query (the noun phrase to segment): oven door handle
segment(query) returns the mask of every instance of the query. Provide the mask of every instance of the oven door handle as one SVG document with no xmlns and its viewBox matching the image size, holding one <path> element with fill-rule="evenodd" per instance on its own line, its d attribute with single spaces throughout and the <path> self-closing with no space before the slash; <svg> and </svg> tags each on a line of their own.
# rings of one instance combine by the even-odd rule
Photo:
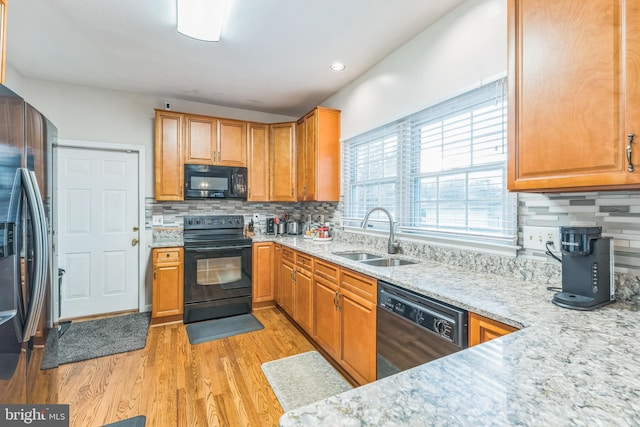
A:
<svg viewBox="0 0 640 427">
<path fill-rule="evenodd" d="M 229 250 L 242 249 L 251 248 L 251 245 L 243 245 L 237 246 L 233 245 L 235 246 L 222 246 L 200 247 L 194 248 L 186 247 L 185 245 L 185 251 L 200 252 L 208 252 L 220 250 Z"/>
</svg>

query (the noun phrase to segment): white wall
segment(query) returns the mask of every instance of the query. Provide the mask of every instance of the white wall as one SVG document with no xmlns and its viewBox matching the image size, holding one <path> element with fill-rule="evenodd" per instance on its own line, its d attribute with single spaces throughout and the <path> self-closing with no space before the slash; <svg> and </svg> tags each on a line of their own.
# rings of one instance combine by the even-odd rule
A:
<svg viewBox="0 0 640 427">
<path fill-rule="evenodd" d="M 271 123 L 297 120 L 297 118 L 207 104 L 135 94 L 98 88 L 30 79 L 20 75 L 13 67 L 7 75 L 7 86 L 21 95 L 56 125 L 60 139 L 142 145 L 146 146 L 146 197 L 154 197 L 154 108 L 162 108 L 166 100 L 171 102 L 173 111 L 177 111 L 244 120 Z"/>
<path fill-rule="evenodd" d="M 506 73 L 507 49 L 506 4 L 505 0 L 467 0 L 453 11 L 380 62 L 340 91 L 321 104 L 325 106 L 342 110 L 341 121 L 341 138 L 347 139 L 420 110 L 477 86 L 482 80 L 491 79 Z"/>
</svg>

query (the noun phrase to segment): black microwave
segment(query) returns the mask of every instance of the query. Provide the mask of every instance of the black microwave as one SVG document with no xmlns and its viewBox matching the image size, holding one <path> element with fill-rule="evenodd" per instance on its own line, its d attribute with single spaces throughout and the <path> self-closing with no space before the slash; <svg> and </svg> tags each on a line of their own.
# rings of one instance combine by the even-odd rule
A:
<svg viewBox="0 0 640 427">
<path fill-rule="evenodd" d="M 243 167 L 217 166 L 204 165 L 184 164 L 184 173 L 185 199 L 227 198 L 247 199 L 247 168 Z"/>
</svg>

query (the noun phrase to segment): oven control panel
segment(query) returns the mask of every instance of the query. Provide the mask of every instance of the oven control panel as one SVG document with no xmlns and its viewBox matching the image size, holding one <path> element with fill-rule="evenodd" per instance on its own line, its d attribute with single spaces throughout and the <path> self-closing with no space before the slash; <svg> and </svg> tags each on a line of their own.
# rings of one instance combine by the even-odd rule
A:
<svg viewBox="0 0 640 427">
<path fill-rule="evenodd" d="M 241 215 L 213 215 L 209 216 L 184 216 L 184 229 L 240 229 L 244 228 L 244 217 Z"/>
</svg>

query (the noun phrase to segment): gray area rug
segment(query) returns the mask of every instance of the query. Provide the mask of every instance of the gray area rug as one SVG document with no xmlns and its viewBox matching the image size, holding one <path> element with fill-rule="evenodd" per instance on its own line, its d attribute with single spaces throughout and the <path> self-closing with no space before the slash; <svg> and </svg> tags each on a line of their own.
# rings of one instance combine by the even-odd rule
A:
<svg viewBox="0 0 640 427">
<path fill-rule="evenodd" d="M 58 338 L 55 333 L 50 333 L 46 343 L 41 369 L 49 369 L 54 368 L 61 364 L 71 363 L 140 349 L 146 345 L 147 334 L 149 325 L 150 313 L 145 312 L 81 322 L 73 322 L 63 334 Z"/>
<path fill-rule="evenodd" d="M 316 351 L 311 351 L 262 364 L 262 369 L 277 398 L 285 412 L 298 408 L 352 389 L 351 385 Z"/>
<path fill-rule="evenodd" d="M 132 418 L 113 423 L 102 426 L 103 427 L 145 427 L 146 421 L 146 416 L 138 416 L 133 418 Z"/>
<path fill-rule="evenodd" d="M 265 329 L 256 317 L 251 314 L 244 314 L 230 317 L 188 324 L 186 328 L 190 344 L 192 345 L 240 334 Z"/>
</svg>

